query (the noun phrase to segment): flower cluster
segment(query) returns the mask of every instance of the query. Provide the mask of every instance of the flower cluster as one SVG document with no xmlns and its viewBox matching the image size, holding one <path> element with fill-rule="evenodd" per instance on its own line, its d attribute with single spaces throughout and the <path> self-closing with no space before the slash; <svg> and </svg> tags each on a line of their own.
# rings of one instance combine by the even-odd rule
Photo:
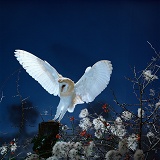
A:
<svg viewBox="0 0 160 160">
<path fill-rule="evenodd" d="M 132 119 L 133 117 L 132 113 L 128 111 L 123 111 L 121 115 L 122 116 L 116 117 L 115 121 L 109 121 L 109 124 L 106 120 L 102 115 L 100 115 L 96 118 L 94 117 L 89 115 L 88 111 L 87 109 L 83 109 L 80 114 L 79 117 L 81 118 L 79 126 L 82 130 L 79 135 L 86 138 L 90 130 L 94 131 L 94 136 L 99 139 L 95 140 L 93 136 L 92 138 L 92 142 L 89 143 L 89 145 L 84 145 L 83 146 L 81 142 L 57 142 L 53 149 L 52 153 L 54 155 L 46 160 L 54 160 L 62 158 L 67 157 L 70 159 L 83 159 L 83 157 L 88 157 L 92 155 L 93 149 L 96 144 L 97 141 L 98 143 L 98 140 L 105 139 L 105 137 L 109 137 L 106 139 L 110 144 L 114 140 L 114 136 L 118 138 L 117 141 L 119 138 L 119 143 L 117 147 L 115 146 L 118 150 L 108 150 L 108 151 L 105 156 L 106 160 L 116 159 L 118 160 L 125 156 L 130 151 L 128 150 L 136 151 L 138 144 L 138 139 L 136 134 L 132 134 L 128 136 L 126 136 L 127 131 L 124 124 L 123 120 L 127 121 Z M 95 154 L 96 157 L 99 157 L 99 154 Z M 78 144 L 79 148 L 77 148 L 76 144 Z M 88 139 L 84 139 L 81 141 L 86 140 Z M 91 117 L 90 119 L 89 116 Z"/>
<path fill-rule="evenodd" d="M 95 136 L 98 138 L 102 138 L 103 133 L 111 132 L 114 135 L 120 137 L 118 138 L 123 138 L 125 136 L 126 132 L 125 126 L 123 125 L 122 120 L 120 117 L 117 117 L 114 123 L 114 124 L 111 125 L 110 123 L 106 122 L 106 120 L 102 117 L 104 116 L 98 116 L 98 117 L 93 119 L 92 123 L 91 122 L 89 118 L 87 117 L 85 117 L 80 120 L 80 124 L 79 125 L 82 129 L 83 130 L 87 131 L 87 129 L 92 127 L 92 125 L 93 123 L 93 126 L 95 130 Z M 132 117 L 132 114 L 128 112 L 123 112 L 122 116 L 123 118 L 125 114 L 128 119 Z M 85 111 L 88 116 L 88 111 L 86 108 Z M 82 114 L 84 111 L 83 109 L 81 112 Z"/>
<path fill-rule="evenodd" d="M 128 145 L 129 149 L 133 150 L 134 152 L 136 150 L 137 146 L 137 137 L 133 132 L 133 134 L 129 136 L 127 140 L 128 140 Z"/>
<path fill-rule="evenodd" d="M 16 145 L 15 138 L 14 140 L 10 142 L 10 149 L 13 154 L 17 148 L 17 143 Z"/>
<path fill-rule="evenodd" d="M 2 145 L 4 146 L 0 147 L 0 151 L 1 155 L 5 155 L 3 154 L 7 153 L 7 147 L 8 149 L 7 145 Z"/>
<path fill-rule="evenodd" d="M 44 158 L 40 158 L 39 155 L 30 153 L 27 153 L 27 158 L 24 159 L 27 160 L 44 160 Z"/>
<path fill-rule="evenodd" d="M 57 160 L 61 158 L 67 158 L 65 159 L 69 158 L 71 160 L 80 160 L 82 156 L 78 153 L 82 152 L 85 157 L 88 157 L 92 155 L 92 151 L 94 146 L 94 143 L 92 142 L 89 143 L 89 145 L 82 145 L 82 143 L 78 142 L 66 142 L 60 141 L 56 143 L 53 148 L 52 151 L 53 156 L 48 158 L 47 160 Z"/>
<path fill-rule="evenodd" d="M 125 136 L 126 132 L 125 126 L 123 125 L 122 120 L 120 117 L 117 117 L 114 123 L 115 124 L 111 126 L 110 129 L 111 133 L 114 134 L 114 135 L 120 137 L 118 138 L 123 138 Z"/>
<path fill-rule="evenodd" d="M 79 115 L 80 118 L 84 118 L 88 116 L 88 114 L 89 114 L 87 109 L 83 109 L 83 111 L 82 109 Z"/>
<path fill-rule="evenodd" d="M 120 141 L 118 145 L 118 149 L 116 150 L 111 150 L 107 152 L 105 157 L 106 159 L 107 160 L 120 160 L 124 154 L 125 155 L 128 151 L 128 148 L 127 139 L 124 139 Z"/>
<path fill-rule="evenodd" d="M 100 130 L 104 131 L 106 129 L 104 124 L 105 120 L 103 117 L 104 116 L 100 116 L 97 118 L 93 119 L 93 123 L 95 130 Z"/>
<path fill-rule="evenodd" d="M 143 70 L 143 75 L 146 81 L 152 81 L 156 79 L 157 79 L 159 78 L 155 75 L 153 74 L 152 76 L 151 70 L 145 70 L 144 72 Z"/>
<path fill-rule="evenodd" d="M 79 127 L 83 128 L 81 129 L 84 130 L 88 130 L 92 125 L 92 124 L 89 118 L 87 117 L 85 117 L 81 119 L 80 122 Z"/>
<path fill-rule="evenodd" d="M 13 153 L 14 155 L 14 151 L 15 152 L 17 148 L 17 145 L 14 138 L 13 141 L 11 141 L 9 145 L 5 144 L 1 147 L 0 148 L 0 154 L 3 155 L 10 151 L 12 155 Z"/>
<path fill-rule="evenodd" d="M 104 118 L 102 117 L 104 116 L 100 116 L 97 118 L 93 119 L 93 122 L 94 128 L 96 131 L 95 132 L 95 136 L 98 138 L 102 138 L 102 134 L 107 130 L 108 127 L 109 129 L 110 124 L 106 122 Z"/>
</svg>

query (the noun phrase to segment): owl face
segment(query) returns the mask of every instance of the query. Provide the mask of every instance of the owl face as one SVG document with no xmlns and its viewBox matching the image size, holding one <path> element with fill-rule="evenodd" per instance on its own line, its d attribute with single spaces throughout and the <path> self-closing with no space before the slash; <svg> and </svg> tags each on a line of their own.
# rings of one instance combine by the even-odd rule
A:
<svg viewBox="0 0 160 160">
<path fill-rule="evenodd" d="M 61 78 L 57 81 L 59 82 L 59 87 L 60 95 L 63 96 L 68 96 L 73 94 L 74 90 L 74 82 L 71 80 L 67 78 Z"/>
</svg>

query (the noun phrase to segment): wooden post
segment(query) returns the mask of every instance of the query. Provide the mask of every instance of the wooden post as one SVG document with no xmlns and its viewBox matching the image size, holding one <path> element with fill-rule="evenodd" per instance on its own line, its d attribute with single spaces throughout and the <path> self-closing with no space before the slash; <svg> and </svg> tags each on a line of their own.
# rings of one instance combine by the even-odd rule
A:
<svg viewBox="0 0 160 160">
<path fill-rule="evenodd" d="M 33 147 L 33 151 L 35 151 L 39 156 L 43 158 L 47 158 L 52 156 L 52 149 L 57 140 L 56 137 L 56 136 L 59 132 L 59 123 L 54 121 L 51 121 L 47 122 L 43 122 L 39 124 L 39 130 L 38 137 L 36 137 L 33 141 L 34 145 Z"/>
</svg>

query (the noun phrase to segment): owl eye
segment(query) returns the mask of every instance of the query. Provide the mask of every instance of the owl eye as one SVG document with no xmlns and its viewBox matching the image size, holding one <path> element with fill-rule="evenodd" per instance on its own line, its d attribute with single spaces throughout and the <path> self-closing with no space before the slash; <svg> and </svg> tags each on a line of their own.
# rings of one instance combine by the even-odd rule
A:
<svg viewBox="0 0 160 160">
<path fill-rule="evenodd" d="M 62 93 L 66 85 L 64 83 L 61 88 L 61 91 Z"/>
</svg>

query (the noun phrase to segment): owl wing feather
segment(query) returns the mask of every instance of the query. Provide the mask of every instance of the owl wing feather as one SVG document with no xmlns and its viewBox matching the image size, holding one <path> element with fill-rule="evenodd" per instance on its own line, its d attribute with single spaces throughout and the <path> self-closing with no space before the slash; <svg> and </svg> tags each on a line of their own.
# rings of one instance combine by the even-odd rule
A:
<svg viewBox="0 0 160 160">
<path fill-rule="evenodd" d="M 44 61 L 30 53 L 26 51 L 22 50 L 15 50 L 15 56 L 19 62 L 30 76 L 40 83 L 43 88 L 51 94 L 55 95 L 55 96 L 59 95 L 59 88 L 58 79 L 63 77 L 56 71 L 56 69 L 51 66 L 48 62 Z"/>
<path fill-rule="evenodd" d="M 103 61 L 99 61 L 92 66 L 87 68 L 84 74 L 75 85 L 75 90 L 76 96 L 78 96 L 80 97 L 82 101 L 87 102 L 85 103 L 91 102 L 106 88 L 110 80 L 110 78 L 112 71 L 112 65 L 110 61 L 106 60 L 101 60 Z M 78 104 L 79 104 L 79 102 L 75 103 Z"/>
</svg>

